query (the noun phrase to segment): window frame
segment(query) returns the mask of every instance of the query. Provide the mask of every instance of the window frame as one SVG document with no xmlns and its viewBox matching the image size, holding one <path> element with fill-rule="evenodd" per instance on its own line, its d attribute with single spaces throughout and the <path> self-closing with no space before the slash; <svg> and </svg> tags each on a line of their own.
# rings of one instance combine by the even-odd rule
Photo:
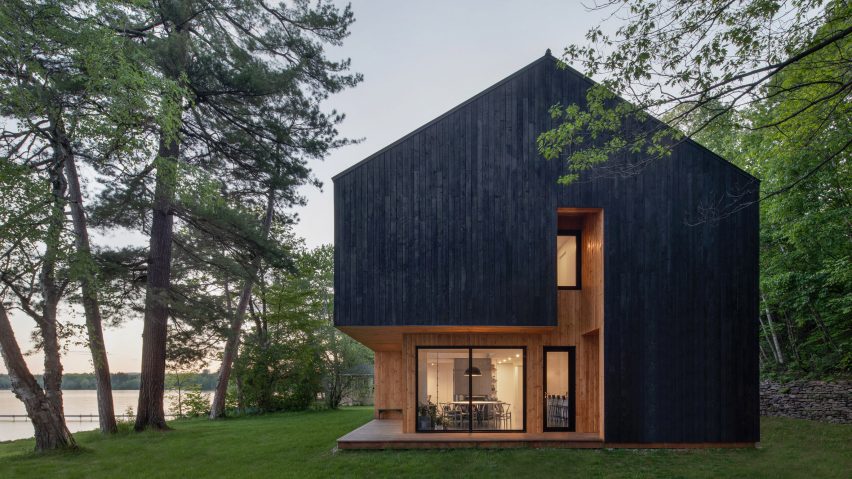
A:
<svg viewBox="0 0 852 479">
<path fill-rule="evenodd" d="M 417 345 L 415 349 L 415 378 L 414 412 L 413 416 L 415 433 L 462 433 L 466 434 L 487 433 L 526 433 L 527 427 L 527 346 L 523 345 L 513 346 L 469 346 Z M 522 351 L 523 364 L 522 381 L 522 409 L 523 415 L 522 428 L 509 430 L 497 429 L 473 429 L 472 420 L 467 429 L 451 430 L 420 430 L 418 422 L 419 396 L 420 391 L 419 382 L 420 362 L 419 355 L 420 349 L 427 350 L 454 349 L 468 349 L 468 367 L 472 366 L 473 350 L 507 349 Z M 468 375 L 468 407 L 472 409 L 472 389 L 473 377 Z"/>
<path fill-rule="evenodd" d="M 576 239 L 577 250 L 576 251 L 576 286 L 563 286 L 559 285 L 558 270 L 558 257 L 556 258 L 557 262 L 556 267 L 556 282 L 557 290 L 582 290 L 582 230 L 574 229 L 559 229 L 557 232 L 557 239 L 562 236 L 574 236 Z"/>
<path fill-rule="evenodd" d="M 576 432 L 576 346 L 544 346 L 542 356 L 542 406 L 543 432 Z M 569 356 L 569 408 L 569 423 L 568 427 L 552 427 L 547 425 L 547 398 L 546 394 L 547 382 L 547 352 L 568 352 Z"/>
</svg>

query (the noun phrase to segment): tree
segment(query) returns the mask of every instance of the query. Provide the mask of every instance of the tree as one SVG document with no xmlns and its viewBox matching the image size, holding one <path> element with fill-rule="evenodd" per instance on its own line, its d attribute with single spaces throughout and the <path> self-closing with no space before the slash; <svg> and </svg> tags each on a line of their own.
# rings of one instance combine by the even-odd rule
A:
<svg viewBox="0 0 852 479">
<path fill-rule="evenodd" d="M 96 265 L 93 260 L 83 196 L 76 161 L 77 156 L 88 157 L 100 147 L 120 155 L 130 123 L 137 117 L 157 116 L 151 107 L 151 85 L 160 85 L 160 81 L 144 71 L 144 63 L 127 55 L 126 41 L 99 23 L 90 3 L 84 2 L 14 0 L 3 4 L 0 20 L 3 26 L 3 61 L 0 72 L 3 90 L 2 111 L 11 127 L 3 132 L 5 158 L 44 172 L 53 184 L 53 226 L 46 232 L 44 253 L 40 258 L 42 310 L 36 320 L 40 325 L 46 358 L 45 381 L 46 395 L 61 404 L 61 372 L 55 328 L 57 307 L 64 293 L 71 292 L 70 285 L 76 282 L 82 291 L 78 298 L 85 313 L 88 342 L 97 378 L 99 420 L 102 433 L 116 431 L 108 364 L 103 337 Z M 70 207 L 75 248 L 61 259 L 58 255 L 65 226 L 65 208 Z M 23 293 L 18 299 L 24 303 L 30 295 L 24 289 L 7 284 L 12 292 Z M 63 277 L 57 276 L 60 259 L 64 262 Z M 161 104 L 169 105 L 167 94 Z"/>
<path fill-rule="evenodd" d="M 33 201 L 45 207 L 45 214 L 37 220 L 44 227 L 32 230 L 39 244 L 13 242 L 5 252 L 10 261 L 4 263 L 0 276 L 5 290 L 14 296 L 21 310 L 33 318 L 39 330 L 40 346 L 44 354 L 44 396 L 51 406 L 50 412 L 59 416 L 53 422 L 64 422 L 61 384 L 62 372 L 59 329 L 57 311 L 68 283 L 61 271 L 66 250 L 63 238 L 66 184 L 64 173 L 63 127 L 60 114 L 61 104 L 54 91 L 38 78 L 50 78 L 56 71 L 52 65 L 62 62 L 55 52 L 56 45 L 48 35 L 57 31 L 58 27 L 49 21 L 50 14 L 56 12 L 48 10 L 46 31 L 39 31 L 40 10 L 21 2 L 10 2 L 0 13 L 0 24 L 10 26 L 3 43 L 4 60 L 0 68 L 0 87 L 4 95 L 3 114 L 24 127 L 17 131 L 4 130 L 2 137 L 4 141 L 3 161 L 22 166 L 27 173 L 43 175 L 49 187 L 42 198 L 19 198 L 19 204 Z M 15 26 L 29 20 L 37 26 L 33 31 Z M 18 371 L 19 383 L 25 388 L 28 382 Z M 16 51 L 23 45 L 31 46 L 32 50 Z M 16 353 L 10 348 L 9 357 L 14 359 Z"/>
<path fill-rule="evenodd" d="M 261 258 L 256 254 L 250 261 L 249 275 L 244 281 L 238 298 L 236 310 L 232 314 L 232 320 L 226 336 L 226 341 L 222 357 L 217 385 L 210 410 L 210 419 L 216 419 L 224 415 L 229 380 L 234 361 L 238 353 L 239 343 L 243 322 L 251 296 L 254 283 L 254 277 L 259 271 Z M 274 188 L 269 188 L 266 207 L 261 225 L 263 239 L 267 239 L 271 226 L 274 212 L 276 192 Z"/>
<path fill-rule="evenodd" d="M 271 283 L 260 282 L 256 298 L 259 305 L 250 307 L 251 317 L 254 321 L 254 330 L 247 336 L 240 354 L 237 368 L 243 383 L 241 390 L 247 402 L 261 410 L 304 408 L 311 404 L 318 393 L 323 393 L 327 407 L 336 408 L 347 394 L 351 393 L 355 384 L 348 372 L 355 367 L 373 363 L 370 351 L 333 327 L 333 248 L 327 245 L 311 250 L 301 250 L 296 255 L 294 268 L 290 271 L 280 270 L 268 273 Z M 283 397 L 287 400 L 276 400 Z"/>
<path fill-rule="evenodd" d="M 550 108 L 556 127 L 539 135 L 539 150 L 546 159 L 566 158 L 568 171 L 561 181 L 569 184 L 584 170 L 594 169 L 604 174 L 633 174 L 649 162 L 667 155 L 674 144 L 686 137 L 695 136 L 722 121 L 747 131 L 772 130 L 801 121 L 811 122 L 816 132 L 827 131 L 831 122 L 841 121 L 852 85 L 848 75 L 850 60 L 847 53 L 852 26 L 852 8 L 847 1 L 791 0 L 684 2 L 664 0 L 607 0 L 596 4 L 592 9 L 608 13 L 607 20 L 620 19 L 624 22 L 611 34 L 603 23 L 587 31 L 588 45 L 569 45 L 561 56 L 564 63 L 578 65 L 592 76 L 599 76 L 600 82 L 589 90 L 584 103 Z M 826 150 L 809 141 L 803 144 L 821 159 L 798 177 L 763 195 L 764 199 L 784 192 L 849 151 L 848 140 Z M 744 107 L 769 106 L 781 96 L 789 98 L 798 94 L 808 99 L 774 118 L 739 116 Z M 784 138 L 780 148 L 800 147 L 803 142 Z M 713 212 L 716 218 L 743 208 L 739 203 L 728 210 Z M 649 117 L 646 111 L 666 118 L 668 126 Z M 618 94 L 628 101 L 616 100 Z"/>
<path fill-rule="evenodd" d="M 330 94 L 357 83 L 360 76 L 346 74 L 350 62 L 334 62 L 324 58 L 324 44 L 339 44 L 346 35 L 353 16 L 348 7 L 342 10 L 325 1 L 311 5 L 304 1 L 275 6 L 256 0 L 235 2 L 181 1 L 162 3 L 137 3 L 103 11 L 102 16 L 111 27 L 155 55 L 161 75 L 185 87 L 188 92 L 181 102 L 186 107 L 173 136 L 157 132 L 158 160 L 142 171 L 135 181 L 119 184 L 106 195 L 121 204 L 134 204 L 137 197 L 151 206 L 149 258 L 145 274 L 147 285 L 144 320 L 142 377 L 136 429 L 165 428 L 162 403 L 169 312 L 174 218 L 193 227 L 199 226 L 198 209 L 185 208 L 176 200 L 186 167 L 197 167 L 220 179 L 222 185 L 234 184 L 228 175 L 236 171 L 264 166 L 271 153 L 284 150 L 289 161 L 286 175 L 289 185 L 284 201 L 299 201 L 295 189 L 310 179 L 302 158 L 318 155 L 339 144 L 334 125 L 343 118 L 338 114 L 324 115 L 318 105 Z M 144 189 L 153 174 L 153 193 Z M 250 144 L 257 146 L 251 149 L 242 148 Z M 250 177 L 244 185 L 252 185 Z"/>
<path fill-rule="evenodd" d="M 27 166 L 14 164 L 5 160 L 0 163 L 0 200 L 4 206 L 0 211 L 0 275 L 3 280 L 0 290 L 0 353 L 8 370 L 13 393 L 23 402 L 34 427 L 37 452 L 76 447 L 74 440 L 67 428 L 62 410 L 61 389 L 56 381 L 61 381 L 61 371 L 55 315 L 52 323 L 48 323 L 52 305 L 45 300 L 41 313 L 33 304 L 32 297 L 39 287 L 31 286 L 38 280 L 39 272 L 51 274 L 50 269 L 39 265 L 36 259 L 40 245 L 44 242 L 47 234 L 54 232 L 56 216 L 51 207 L 58 200 L 45 197 L 56 188 L 32 173 Z M 17 306 L 37 321 L 42 342 L 53 341 L 52 346 L 45 346 L 45 388 L 40 387 L 29 370 L 16 340 L 7 313 L 9 295 L 17 299 Z M 47 366 L 60 368 L 48 377 Z M 59 246 L 53 245 L 54 252 Z"/>
<path fill-rule="evenodd" d="M 306 293 L 304 297 L 309 315 L 318 320 L 319 337 L 321 341 L 324 382 L 324 397 L 329 408 L 336 409 L 347 395 L 353 392 L 356 382 L 353 376 L 347 374 L 357 367 L 372 363 L 372 355 L 368 349 L 334 327 L 333 307 L 334 303 L 334 251 L 332 245 L 323 245 L 302 255 L 297 267 L 300 272 L 300 280 Z"/>
<path fill-rule="evenodd" d="M 84 202 L 76 165 L 73 155 L 68 154 L 65 159 L 65 172 L 69 187 L 69 198 L 79 270 L 78 279 L 81 290 L 81 301 L 83 305 L 88 336 L 88 343 L 96 376 L 97 403 L 100 429 L 102 433 L 109 434 L 117 432 L 117 427 L 112 397 L 112 389 L 109 365 L 103 334 L 102 319 L 89 238 L 86 214 L 83 206 Z"/>
<path fill-rule="evenodd" d="M 36 445 L 34 450 L 41 452 L 56 449 L 67 449 L 76 448 L 76 442 L 67 427 L 61 412 L 57 410 L 54 402 L 49 399 L 28 369 L 22 353 L 19 348 L 4 305 L 0 303 L 0 349 L 9 374 L 13 392 L 23 403 L 34 428 Z"/>
</svg>

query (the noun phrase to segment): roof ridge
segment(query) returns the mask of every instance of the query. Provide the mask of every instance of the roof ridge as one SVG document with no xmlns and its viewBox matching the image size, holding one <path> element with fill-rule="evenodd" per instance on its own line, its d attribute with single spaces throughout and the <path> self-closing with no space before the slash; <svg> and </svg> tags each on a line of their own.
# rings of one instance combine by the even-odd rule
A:
<svg viewBox="0 0 852 479">
<path fill-rule="evenodd" d="M 543 61 L 549 60 L 557 64 L 559 68 L 578 76 L 583 80 L 597 85 L 594 80 L 553 56 L 549 47 L 544 55 L 524 66 L 443 113 L 378 150 L 333 176 L 332 181 L 346 175 L 385 152 L 457 111 L 516 77 Z M 717 161 L 734 168 L 737 172 L 751 179 L 760 182 L 758 178 L 738 166 L 689 136 L 685 136 L 684 141 L 694 145 L 708 152 Z M 661 123 L 669 128 L 673 128 L 664 121 L 649 113 L 652 119 Z M 620 96 L 616 96 L 619 100 L 627 102 Z"/>
<path fill-rule="evenodd" d="M 418 133 L 434 124 L 472 102 L 504 84 L 544 60 L 550 59 L 555 62 L 555 58 L 551 54 L 550 49 L 547 49 L 546 53 L 532 62 L 522 67 L 514 72 L 462 102 L 410 132 L 364 158 L 333 176 L 332 181 L 349 173 L 376 157 Z"/>
</svg>

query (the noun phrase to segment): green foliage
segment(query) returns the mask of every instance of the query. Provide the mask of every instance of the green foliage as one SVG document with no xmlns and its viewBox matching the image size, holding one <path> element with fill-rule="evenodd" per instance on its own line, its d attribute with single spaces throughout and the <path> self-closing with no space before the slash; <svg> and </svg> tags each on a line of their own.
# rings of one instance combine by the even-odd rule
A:
<svg viewBox="0 0 852 479">
<path fill-rule="evenodd" d="M 299 252 L 296 256 L 293 271 L 275 271 L 270 285 L 260 284 L 256 291 L 260 305 L 260 311 L 251 311 L 255 329 L 246 336 L 232 378 L 241 380 L 241 393 L 246 406 L 250 409 L 266 412 L 275 410 L 302 409 L 310 406 L 321 396 L 328 407 L 336 408 L 346 394 L 354 394 L 359 383 L 346 373 L 355 366 L 372 363 L 372 353 L 363 346 L 333 328 L 333 249 L 328 245 L 312 250 Z"/>
<path fill-rule="evenodd" d="M 49 186 L 47 182 L 33 175 L 27 167 L 15 164 L 4 158 L 0 160 L 0 202 L 3 206 L 0 210 L 0 240 L 4 251 L 8 249 L 14 241 L 22 241 L 38 239 L 44 234 L 39 227 L 45 222 L 44 211 L 47 204 L 46 198 L 49 193 Z"/>
<path fill-rule="evenodd" d="M 287 237 L 295 216 L 287 209 L 304 203 L 299 187 L 320 184 L 312 175 L 307 161 L 322 158 L 332 149 L 350 143 L 339 136 L 336 127 L 344 116 L 320 108 L 329 95 L 358 84 L 361 75 L 349 73 L 349 60 L 331 61 L 324 48 L 342 43 L 354 18 L 348 6 L 339 8 L 326 1 L 270 4 L 258 1 L 225 2 L 215 8 L 201 8 L 194 2 L 181 0 L 164 4 L 145 2 L 97 3 L 102 23 L 113 29 L 133 54 L 150 60 L 145 69 L 168 81 L 162 97 L 169 101 L 160 109 L 171 112 L 177 106 L 180 112 L 154 125 L 151 115 L 144 118 L 148 127 L 137 135 L 141 147 L 121 156 L 108 149 L 92 166 L 111 180 L 105 184 L 91 218 L 97 225 L 148 232 L 154 182 L 167 186 L 170 209 L 175 219 L 171 276 L 168 359 L 185 367 L 197 367 L 218 355 L 219 340 L 228 334 L 227 326 L 235 311 L 235 297 L 246 280 L 256 281 L 255 264 L 286 270 L 293 265 Z M 109 262 L 109 291 L 131 292 L 123 297 L 112 293 L 109 298 L 126 299 L 125 308 L 143 311 L 141 291 L 145 283 L 145 250 L 126 250 L 100 256 Z M 179 151 L 176 158 L 155 158 L 150 149 L 174 141 Z M 268 239 L 263 227 L 267 205 L 271 203 L 273 233 Z"/>
<path fill-rule="evenodd" d="M 23 221 L 4 221 L 0 238 L 20 238 L 14 248 L 3 248 L 8 262 L 0 266 L 6 299 L 14 296 L 19 307 L 33 316 L 45 294 L 30 281 L 41 267 L 55 270 L 61 298 L 78 303 L 81 297 L 77 288 L 78 280 L 85 278 L 94 289 L 101 289 L 99 264 L 88 251 L 76 251 L 62 210 L 66 208 L 64 162 L 69 155 L 101 160 L 106 156 L 149 156 L 150 149 L 142 131 L 146 128 L 168 129 L 182 108 L 175 100 L 179 88 L 177 84 L 159 76 L 152 69 L 151 58 L 102 21 L 97 9 L 115 4 L 109 1 L 11 0 L 0 5 L 0 111 L 3 117 L 0 135 L 0 176 L 7 177 L 15 168 L 18 179 L 8 193 L 23 192 L 16 198 L 3 198 L 1 217 L 10 212 Z M 63 317 L 59 323 L 64 340 L 78 333 L 73 322 Z M 127 312 L 106 308 L 115 320 L 125 318 Z M 27 236 L 20 230 L 10 230 L 26 224 Z M 52 228 L 46 228 L 51 222 L 47 212 L 52 212 Z M 63 186 L 51 191 L 50 184 Z"/>
<path fill-rule="evenodd" d="M 186 417 L 206 417 L 210 412 L 210 399 L 209 394 L 203 393 L 199 385 L 192 385 L 186 390 L 186 394 L 183 400 L 184 411 L 183 412 Z"/>
<path fill-rule="evenodd" d="M 301 334 L 310 332 L 287 329 L 286 333 L 276 328 L 267 344 L 261 344 L 249 337 L 235 366 L 235 375 L 242 377 L 242 392 L 245 402 L 250 409 L 261 413 L 286 410 L 305 410 L 312 405 L 321 386 L 321 367 L 319 359 L 320 352 L 316 344 L 308 341 L 299 341 Z M 294 333 L 296 338 L 284 339 Z"/>
<path fill-rule="evenodd" d="M 202 393 L 202 385 L 197 382 L 198 378 L 197 374 L 177 370 L 173 370 L 167 377 L 165 386 L 172 401 L 172 406 L 169 412 L 178 417 L 200 417 L 210 413 L 210 401 L 209 394 Z"/>
<path fill-rule="evenodd" d="M 539 135 L 537 148 L 546 159 L 564 159 L 567 167 L 560 183 L 569 184 L 577 179 L 582 171 L 596 168 L 608 174 L 632 175 L 652 161 L 669 156 L 672 147 L 686 136 L 695 136 L 716 126 L 721 118 L 734 119 L 728 126 L 769 130 L 802 116 L 811 120 L 843 118 L 842 110 L 850 94 L 848 49 L 852 20 L 849 2 L 841 0 L 766 0 L 747 2 L 680 2 L 672 0 L 603 0 L 590 9 L 603 13 L 606 22 L 587 31 L 587 45 L 568 45 L 562 56 L 561 65 L 576 64 L 597 81 L 580 104 L 554 105 L 550 111 L 556 127 Z M 751 117 L 747 123 L 736 117 L 740 110 L 778 105 L 778 95 L 786 97 L 785 106 L 774 119 Z M 797 145 L 785 140 L 776 144 L 777 148 L 790 149 Z M 801 90 L 820 91 L 822 95 L 796 96 Z M 667 125 L 649 117 L 648 112 L 666 119 Z M 814 120 L 814 126 L 821 130 L 829 127 Z"/>
</svg>

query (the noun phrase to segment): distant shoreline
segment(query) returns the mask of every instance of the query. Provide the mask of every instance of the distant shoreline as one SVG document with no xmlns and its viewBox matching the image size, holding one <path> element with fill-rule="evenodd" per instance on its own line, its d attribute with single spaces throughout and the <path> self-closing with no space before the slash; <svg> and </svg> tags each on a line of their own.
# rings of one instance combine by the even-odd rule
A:
<svg viewBox="0 0 852 479">
<path fill-rule="evenodd" d="M 202 390 L 208 391 L 216 389 L 217 374 L 209 371 L 194 373 L 166 374 L 166 389 L 174 389 L 200 386 Z M 62 380 L 62 390 L 96 390 L 96 380 L 93 373 L 64 373 Z M 140 373 L 124 373 L 120 372 L 111 374 L 112 390 L 139 390 Z M 0 374 L 0 390 L 11 390 L 11 384 L 8 374 Z M 42 375 L 36 375 L 37 382 L 43 384 Z"/>
</svg>

